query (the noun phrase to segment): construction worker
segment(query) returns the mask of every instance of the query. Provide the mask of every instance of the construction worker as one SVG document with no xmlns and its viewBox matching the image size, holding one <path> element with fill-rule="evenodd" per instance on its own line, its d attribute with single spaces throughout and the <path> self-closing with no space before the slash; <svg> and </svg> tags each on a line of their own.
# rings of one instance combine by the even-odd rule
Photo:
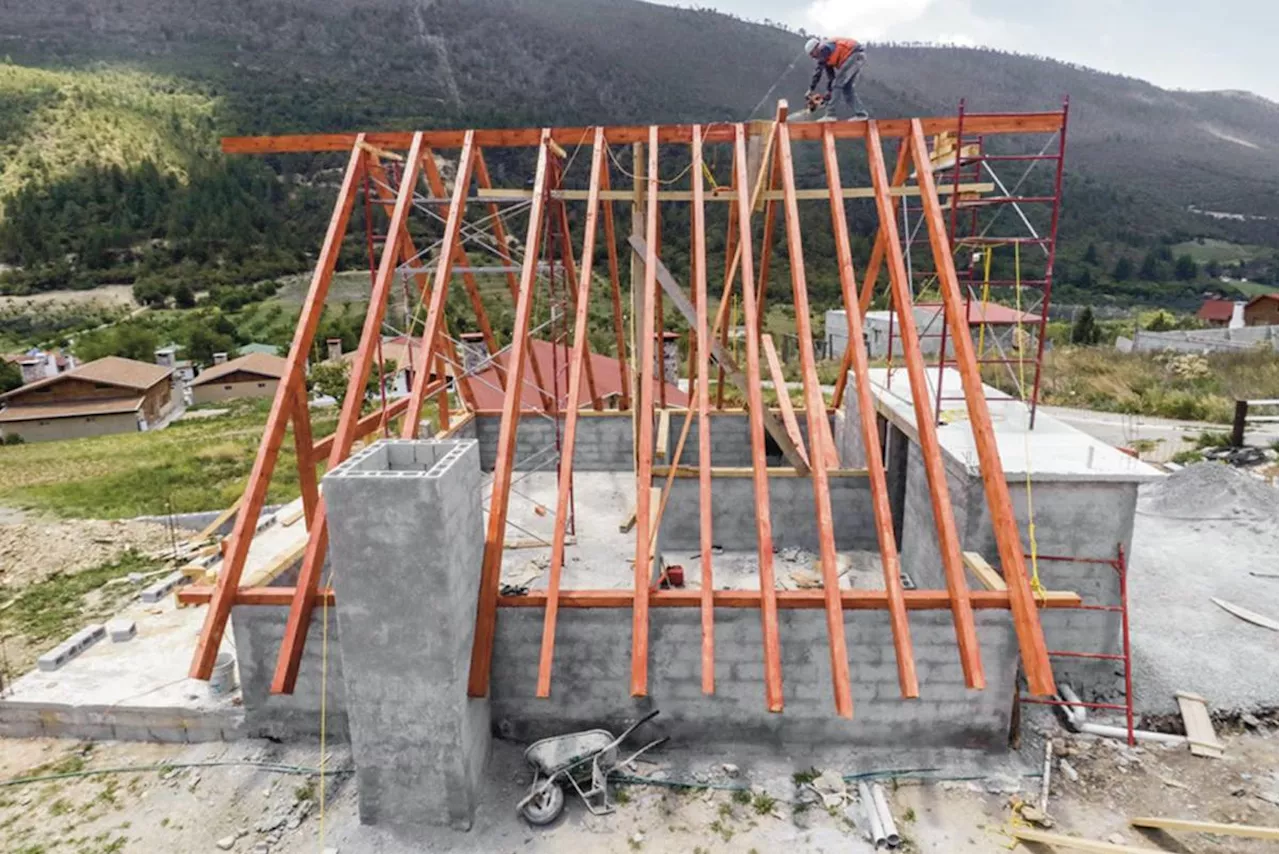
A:
<svg viewBox="0 0 1280 854">
<path fill-rule="evenodd" d="M 867 113 L 858 106 L 855 90 L 855 82 L 865 61 L 866 52 L 864 47 L 855 40 L 847 38 L 836 38 L 830 39 L 814 36 L 806 41 L 806 52 L 818 62 L 805 100 L 810 113 L 824 106 L 826 111 L 820 121 L 835 120 L 832 98 L 833 90 L 838 88 L 856 120 L 867 118 Z M 818 86 L 824 74 L 827 78 L 826 92 L 819 95 Z"/>
</svg>

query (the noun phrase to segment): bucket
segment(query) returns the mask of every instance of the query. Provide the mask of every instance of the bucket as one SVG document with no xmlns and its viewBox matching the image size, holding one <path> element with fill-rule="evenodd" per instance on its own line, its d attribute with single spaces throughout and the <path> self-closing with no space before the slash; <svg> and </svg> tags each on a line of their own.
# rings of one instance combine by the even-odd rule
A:
<svg viewBox="0 0 1280 854">
<path fill-rule="evenodd" d="M 215 696 L 227 694 L 234 690 L 236 682 L 235 671 L 235 660 L 232 654 L 223 652 L 217 655 L 208 684 L 210 694 Z"/>
</svg>

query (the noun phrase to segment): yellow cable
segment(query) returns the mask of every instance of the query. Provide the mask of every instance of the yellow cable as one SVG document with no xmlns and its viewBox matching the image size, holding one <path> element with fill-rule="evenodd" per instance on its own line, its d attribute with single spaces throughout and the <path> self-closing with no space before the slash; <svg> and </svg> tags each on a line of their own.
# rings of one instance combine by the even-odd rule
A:
<svg viewBox="0 0 1280 854">
<path fill-rule="evenodd" d="M 1025 486 L 1028 514 L 1028 537 L 1031 561 L 1031 586 L 1034 593 L 1044 601 L 1045 591 L 1038 574 L 1038 548 L 1035 529 L 1035 519 L 1032 493 L 1029 409 L 1027 404 L 1024 349 L 1024 336 L 1021 307 L 1020 253 L 1019 244 L 1014 242 L 1015 266 L 1015 308 L 1017 313 L 1016 342 L 1018 353 L 1019 381 L 1019 394 L 1028 414 L 1028 423 L 1024 429 L 1024 458 Z"/>
<path fill-rule="evenodd" d="M 984 276 L 982 294 L 982 305 L 978 352 L 978 356 L 981 360 L 985 355 L 985 332 L 987 325 L 986 319 L 990 293 L 990 274 L 992 255 L 992 246 L 987 246 L 984 253 Z"/>
</svg>

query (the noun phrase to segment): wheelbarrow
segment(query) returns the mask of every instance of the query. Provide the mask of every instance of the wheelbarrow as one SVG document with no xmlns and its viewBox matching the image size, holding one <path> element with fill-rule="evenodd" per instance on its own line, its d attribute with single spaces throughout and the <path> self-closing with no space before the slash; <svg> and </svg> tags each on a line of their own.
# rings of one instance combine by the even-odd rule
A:
<svg viewBox="0 0 1280 854">
<path fill-rule="evenodd" d="M 616 738 L 605 729 L 595 729 L 546 738 L 536 741 L 525 750 L 524 758 L 535 773 L 528 793 L 517 805 L 518 812 L 532 825 L 546 825 L 555 820 L 563 810 L 565 803 L 565 787 L 572 787 L 593 815 L 604 815 L 615 811 L 608 794 L 608 779 L 611 772 L 630 763 L 649 750 L 668 741 L 666 737 L 650 742 L 619 762 L 619 747 L 636 729 L 659 714 L 657 709 L 642 717 Z"/>
</svg>

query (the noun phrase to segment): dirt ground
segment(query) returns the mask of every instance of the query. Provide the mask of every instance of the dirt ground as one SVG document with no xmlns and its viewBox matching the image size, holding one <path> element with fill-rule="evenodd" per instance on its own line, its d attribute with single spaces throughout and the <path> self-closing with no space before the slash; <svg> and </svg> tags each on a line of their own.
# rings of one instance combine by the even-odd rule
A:
<svg viewBox="0 0 1280 854">
<path fill-rule="evenodd" d="M 397 834 L 358 825 L 355 783 L 349 776 L 328 777 L 322 836 L 318 777 L 308 773 L 284 774 L 235 762 L 278 762 L 304 772 L 320 763 L 318 746 L 286 746 L 256 741 L 192 746 L 112 743 L 89 746 L 61 740 L 0 740 L 0 852 L 54 852 L 236 851 L 274 854 L 447 851 L 470 852 L 681 852 L 743 854 L 788 850 L 799 852 L 873 852 L 863 835 L 864 815 L 856 802 L 824 807 L 792 782 L 786 760 L 744 760 L 735 776 L 720 769 L 737 757 L 694 755 L 674 749 L 642 772 L 671 780 L 749 787 L 744 794 L 714 789 L 632 786 L 619 789 L 617 813 L 595 818 L 572 798 L 563 817 L 547 828 L 533 829 L 515 817 L 513 806 L 528 781 L 518 745 L 496 742 L 476 823 L 469 833 L 432 828 Z M 1110 740 L 1066 736 L 1059 731 L 1049 806 L 1054 832 L 1124 842 L 1137 848 L 1203 854 L 1275 852 L 1275 843 L 1204 835 L 1147 835 L 1127 827 L 1127 819 L 1138 814 L 1276 826 L 1277 755 L 1275 731 L 1219 731 L 1228 749 L 1221 760 L 1194 757 L 1184 748 L 1143 746 L 1132 750 Z M 1009 832 L 1018 822 L 1010 802 L 1035 799 L 1040 780 L 1006 774 L 986 779 L 885 784 L 907 852 L 1047 851 L 1039 848 L 1015 848 Z M 146 770 L 11 786 L 2 782 L 20 776 L 183 762 L 233 764 L 162 771 Z M 330 769 L 350 767 L 349 749 L 337 744 L 327 752 Z M 1029 768 L 1042 747 L 1032 735 L 1022 753 Z M 1079 778 L 1069 781 L 1057 764 L 1065 757 Z"/>
</svg>

